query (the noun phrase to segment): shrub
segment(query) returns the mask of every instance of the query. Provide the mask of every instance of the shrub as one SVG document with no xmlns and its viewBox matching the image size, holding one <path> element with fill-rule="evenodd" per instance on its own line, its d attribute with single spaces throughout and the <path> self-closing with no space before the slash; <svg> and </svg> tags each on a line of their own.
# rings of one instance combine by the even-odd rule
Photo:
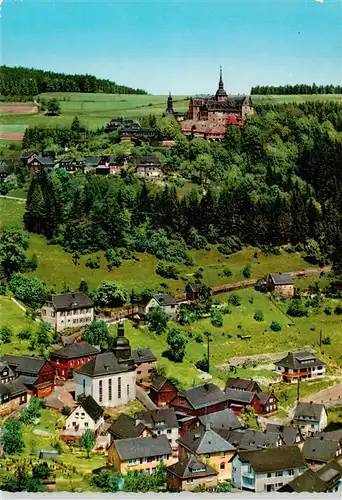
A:
<svg viewBox="0 0 342 500">
<path fill-rule="evenodd" d="M 328 336 L 326 337 L 322 340 L 322 343 L 325 345 L 330 345 L 331 343 L 331 338 L 332 337 Z"/>
<path fill-rule="evenodd" d="M 341 315 L 342 313 L 342 307 L 339 305 L 335 307 L 334 313 L 337 315 Z"/>
<path fill-rule="evenodd" d="M 108 271 L 111 271 L 115 266 L 115 268 L 119 268 L 122 262 L 122 258 L 118 255 L 117 251 L 113 249 L 108 249 L 106 252 L 105 256 L 107 261 L 107 265 Z"/>
<path fill-rule="evenodd" d="M 40 307 L 46 299 L 46 291 L 43 282 L 37 278 L 32 278 L 18 274 L 15 274 L 11 279 L 9 286 L 10 291 L 14 294 L 16 298 L 31 307 L 36 308 Z"/>
<path fill-rule="evenodd" d="M 164 278 L 178 280 L 179 276 L 179 272 L 175 266 L 171 264 L 169 265 L 165 265 L 162 263 L 158 263 L 156 270 L 156 273 Z"/>
<path fill-rule="evenodd" d="M 239 306 L 241 305 L 241 301 L 240 297 L 236 294 L 232 294 L 229 299 L 229 303 L 235 306 Z"/>
<path fill-rule="evenodd" d="M 232 271 L 228 268 L 224 268 L 223 271 L 223 275 L 227 277 L 231 277 L 233 275 Z"/>
<path fill-rule="evenodd" d="M 13 336 L 13 333 L 11 329 L 7 327 L 4 327 L 0 328 L 0 341 L 5 344 L 6 344 L 10 343 Z"/>
<path fill-rule="evenodd" d="M 332 314 L 332 310 L 331 307 L 327 306 L 326 306 L 324 310 L 324 313 L 329 316 L 330 315 Z"/>
<path fill-rule="evenodd" d="M 251 277 L 251 266 L 252 265 L 248 264 L 243 268 L 242 272 L 243 276 L 248 279 L 249 278 Z"/>
<path fill-rule="evenodd" d="M 287 310 L 287 314 L 290 316 L 295 317 L 301 317 L 308 316 L 308 312 L 303 304 L 300 300 L 292 300 Z"/>
<path fill-rule="evenodd" d="M 203 343 L 204 339 L 203 341 L 203 336 L 201 334 L 197 334 L 195 338 L 195 341 L 199 343 Z"/>
<path fill-rule="evenodd" d="M 278 332 L 276 331 L 281 331 L 282 329 L 282 325 L 277 321 L 272 321 L 271 326 L 270 324 L 270 329 L 273 331 Z"/>
<path fill-rule="evenodd" d="M 88 258 L 85 265 L 91 269 L 96 269 L 100 268 L 100 257 L 98 256 L 93 258 Z"/>
<path fill-rule="evenodd" d="M 226 237 L 221 239 L 220 243 L 217 248 L 219 249 L 217 250 L 223 254 L 228 255 L 229 255 L 236 252 L 241 250 L 242 248 L 242 244 L 239 238 L 232 236 L 234 237 Z"/>
<path fill-rule="evenodd" d="M 249 298 L 249 303 L 253 304 L 254 302 L 254 298 L 255 297 L 251 296 Z"/>
<path fill-rule="evenodd" d="M 213 310 L 213 311 L 211 315 L 211 322 L 213 326 L 220 327 L 223 325 L 223 316 L 220 310 L 217 309 Z"/>
<path fill-rule="evenodd" d="M 21 340 L 29 340 L 31 338 L 32 332 L 26 329 L 22 329 L 18 334 L 18 338 Z"/>
<path fill-rule="evenodd" d="M 264 315 L 262 311 L 262 310 L 259 309 L 255 311 L 254 318 L 256 321 L 260 322 L 264 321 Z"/>
</svg>

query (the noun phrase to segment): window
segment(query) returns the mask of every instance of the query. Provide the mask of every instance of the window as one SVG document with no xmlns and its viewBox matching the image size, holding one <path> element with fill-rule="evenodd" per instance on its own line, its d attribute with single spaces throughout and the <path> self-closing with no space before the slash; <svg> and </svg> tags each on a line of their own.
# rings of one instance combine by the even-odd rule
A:
<svg viewBox="0 0 342 500">
<path fill-rule="evenodd" d="M 249 463 L 247 469 L 248 474 L 252 474 L 252 472 L 253 470 L 251 465 Z"/>
<path fill-rule="evenodd" d="M 103 383 L 101 379 L 99 382 L 99 402 L 102 403 L 103 397 Z"/>
<path fill-rule="evenodd" d="M 204 454 L 205 458 L 209 459 L 211 455 L 209 454 L 211 453 L 206 453 Z"/>
<path fill-rule="evenodd" d="M 140 370 L 136 372 L 138 373 L 136 374 L 141 374 L 141 370 Z"/>
<path fill-rule="evenodd" d="M 146 469 L 146 475 L 148 475 L 149 477 L 150 473 L 150 469 L 148 469 L 150 468 Z"/>
<path fill-rule="evenodd" d="M 88 422 L 85 422 L 84 424 L 86 428 L 89 426 Z"/>
<path fill-rule="evenodd" d="M 79 417 L 79 413 L 77 411 L 76 413 L 76 417 Z"/>
<path fill-rule="evenodd" d="M 267 473 L 267 478 L 271 478 L 272 477 L 272 473 Z"/>
<path fill-rule="evenodd" d="M 76 422 L 72 422 L 72 426 L 75 427 L 76 426 Z"/>
<path fill-rule="evenodd" d="M 130 396 L 130 387 L 128 383 L 127 385 L 127 396 L 128 400 Z"/>
<path fill-rule="evenodd" d="M 108 396 L 110 402 L 112 399 L 112 379 L 109 379 L 108 382 Z"/>
<path fill-rule="evenodd" d="M 220 453 L 220 457 L 223 458 L 225 457 L 225 452 L 224 451 Z"/>
<path fill-rule="evenodd" d="M 277 471 L 279 472 L 276 472 L 275 476 L 278 477 L 279 477 L 283 476 L 283 472 L 281 471 Z"/>
<path fill-rule="evenodd" d="M 288 472 L 289 476 L 293 476 L 294 474 L 294 470 L 292 469 L 291 468 Z"/>
<path fill-rule="evenodd" d="M 129 465 L 130 463 L 131 465 L 136 463 L 136 459 L 129 459 L 128 461 Z"/>
<path fill-rule="evenodd" d="M 193 481 L 193 479 L 187 479 L 187 483 L 192 483 Z"/>
<path fill-rule="evenodd" d="M 42 311 L 42 315 L 45 316 L 46 316 L 46 311 L 44 308 Z"/>
<path fill-rule="evenodd" d="M 156 471 L 156 468 L 152 468 L 151 474 L 152 473 L 153 475 Z"/>
<path fill-rule="evenodd" d="M 121 377 L 118 377 L 118 399 L 121 399 Z"/>
<path fill-rule="evenodd" d="M 85 379 L 83 379 L 83 393 L 85 393 Z"/>
<path fill-rule="evenodd" d="M 171 434 L 172 432 L 172 430 L 171 429 L 167 429 L 167 434 Z"/>
<path fill-rule="evenodd" d="M 225 464 L 223 461 L 220 465 L 220 470 L 224 470 L 225 468 Z"/>
</svg>

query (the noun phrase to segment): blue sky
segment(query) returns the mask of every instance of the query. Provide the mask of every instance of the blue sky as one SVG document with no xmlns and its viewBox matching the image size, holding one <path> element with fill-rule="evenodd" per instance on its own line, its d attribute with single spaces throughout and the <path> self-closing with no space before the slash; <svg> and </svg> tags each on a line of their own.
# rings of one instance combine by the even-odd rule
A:
<svg viewBox="0 0 342 500">
<path fill-rule="evenodd" d="M 171 90 L 173 94 L 211 93 L 216 89 L 220 63 L 223 67 L 225 87 L 229 93 L 247 93 L 253 85 L 297 83 L 342 84 L 342 0 L 324 0 L 324 4 L 313 0 L 180 0 L 136 1 L 66 0 L 3 0 L 2 13 L 2 64 L 27 66 L 70 73 L 88 73 L 134 87 L 144 88 L 150 92 L 164 94 Z"/>
</svg>

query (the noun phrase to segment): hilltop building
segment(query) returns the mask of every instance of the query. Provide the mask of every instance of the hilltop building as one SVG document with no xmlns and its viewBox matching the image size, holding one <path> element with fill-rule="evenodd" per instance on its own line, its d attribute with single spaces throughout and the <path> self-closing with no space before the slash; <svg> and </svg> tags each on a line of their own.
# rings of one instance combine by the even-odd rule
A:
<svg viewBox="0 0 342 500">
<path fill-rule="evenodd" d="M 163 115 L 164 116 L 171 116 L 175 118 L 178 122 L 183 121 L 185 118 L 185 114 L 180 112 L 176 112 L 173 107 L 173 99 L 170 91 L 169 96 L 167 102 L 167 107 Z"/>
</svg>

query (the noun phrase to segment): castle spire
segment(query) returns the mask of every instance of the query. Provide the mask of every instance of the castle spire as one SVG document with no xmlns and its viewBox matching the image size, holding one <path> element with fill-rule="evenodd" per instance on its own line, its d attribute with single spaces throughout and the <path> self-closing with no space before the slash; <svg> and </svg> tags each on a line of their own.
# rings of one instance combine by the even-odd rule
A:
<svg viewBox="0 0 342 500">
<path fill-rule="evenodd" d="M 219 80 L 218 89 L 216 93 L 216 100 L 220 101 L 227 100 L 227 94 L 224 88 L 224 86 L 222 74 L 222 67 L 220 64 L 220 76 Z"/>
<path fill-rule="evenodd" d="M 219 87 L 220 90 L 223 90 L 224 88 L 222 73 L 222 65 L 220 65 L 220 72 Z"/>
</svg>

